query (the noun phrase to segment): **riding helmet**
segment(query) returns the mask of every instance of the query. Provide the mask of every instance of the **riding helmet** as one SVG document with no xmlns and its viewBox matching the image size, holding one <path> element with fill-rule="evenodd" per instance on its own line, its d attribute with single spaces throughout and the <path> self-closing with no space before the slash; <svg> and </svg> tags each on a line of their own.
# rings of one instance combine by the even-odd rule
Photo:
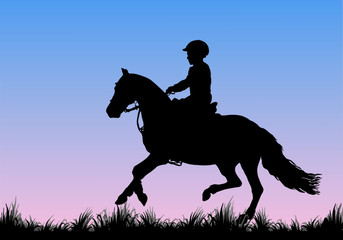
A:
<svg viewBox="0 0 343 240">
<path fill-rule="evenodd" d="M 184 51 L 191 52 L 195 52 L 199 54 L 203 57 L 206 57 L 209 53 L 209 48 L 207 44 L 204 41 L 200 40 L 193 40 L 195 41 L 191 41 L 183 50 Z"/>
</svg>

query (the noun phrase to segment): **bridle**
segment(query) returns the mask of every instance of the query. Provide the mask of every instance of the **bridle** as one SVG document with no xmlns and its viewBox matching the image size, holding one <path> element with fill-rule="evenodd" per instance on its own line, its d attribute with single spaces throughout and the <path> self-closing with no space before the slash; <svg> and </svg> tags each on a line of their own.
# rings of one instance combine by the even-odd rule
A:
<svg viewBox="0 0 343 240">
<path fill-rule="evenodd" d="M 131 112 L 131 111 L 139 109 L 139 106 L 137 101 L 136 101 L 132 104 L 134 104 L 134 107 L 130 108 L 127 108 L 123 111 L 126 113 Z"/>
<path fill-rule="evenodd" d="M 137 101 L 134 102 L 134 107 L 130 108 L 126 108 L 124 111 L 125 113 L 129 113 L 130 112 L 138 109 L 138 112 L 136 122 L 137 127 L 140 133 L 141 131 L 142 135 L 144 131 L 144 126 L 140 127 L 139 123 L 139 119 L 141 112 L 140 108 Z"/>
</svg>

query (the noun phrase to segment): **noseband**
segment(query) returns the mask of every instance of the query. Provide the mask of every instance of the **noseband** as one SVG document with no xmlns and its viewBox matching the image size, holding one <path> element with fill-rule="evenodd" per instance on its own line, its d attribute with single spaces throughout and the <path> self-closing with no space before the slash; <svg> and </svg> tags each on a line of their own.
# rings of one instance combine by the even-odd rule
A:
<svg viewBox="0 0 343 240">
<path fill-rule="evenodd" d="M 131 111 L 139 109 L 139 106 L 137 102 L 135 100 L 134 104 L 135 106 L 131 108 L 127 108 L 123 111 L 126 113 L 131 112 Z"/>
</svg>

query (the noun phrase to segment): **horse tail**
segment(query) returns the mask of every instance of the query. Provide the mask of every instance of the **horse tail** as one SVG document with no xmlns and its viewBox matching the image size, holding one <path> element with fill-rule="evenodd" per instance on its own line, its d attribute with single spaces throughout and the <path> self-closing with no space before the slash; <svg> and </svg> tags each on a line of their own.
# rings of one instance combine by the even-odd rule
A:
<svg viewBox="0 0 343 240">
<path fill-rule="evenodd" d="M 320 174 L 307 173 L 299 167 L 292 161 L 286 158 L 283 154 L 283 150 L 281 145 L 276 141 L 275 137 L 266 130 L 261 127 L 262 135 L 262 164 L 264 168 L 268 170 L 270 174 L 280 181 L 286 187 L 291 189 L 295 189 L 300 192 L 305 192 L 312 195 L 321 193 L 318 191 L 320 180 Z"/>
</svg>

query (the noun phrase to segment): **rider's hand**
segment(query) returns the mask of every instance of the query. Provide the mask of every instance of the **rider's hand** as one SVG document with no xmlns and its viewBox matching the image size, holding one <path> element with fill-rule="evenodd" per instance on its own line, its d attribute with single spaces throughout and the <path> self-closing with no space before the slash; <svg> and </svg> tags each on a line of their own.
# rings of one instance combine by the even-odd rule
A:
<svg viewBox="0 0 343 240">
<path fill-rule="evenodd" d="M 170 94 L 174 92 L 173 87 L 169 87 L 166 91 L 166 94 Z"/>
</svg>

